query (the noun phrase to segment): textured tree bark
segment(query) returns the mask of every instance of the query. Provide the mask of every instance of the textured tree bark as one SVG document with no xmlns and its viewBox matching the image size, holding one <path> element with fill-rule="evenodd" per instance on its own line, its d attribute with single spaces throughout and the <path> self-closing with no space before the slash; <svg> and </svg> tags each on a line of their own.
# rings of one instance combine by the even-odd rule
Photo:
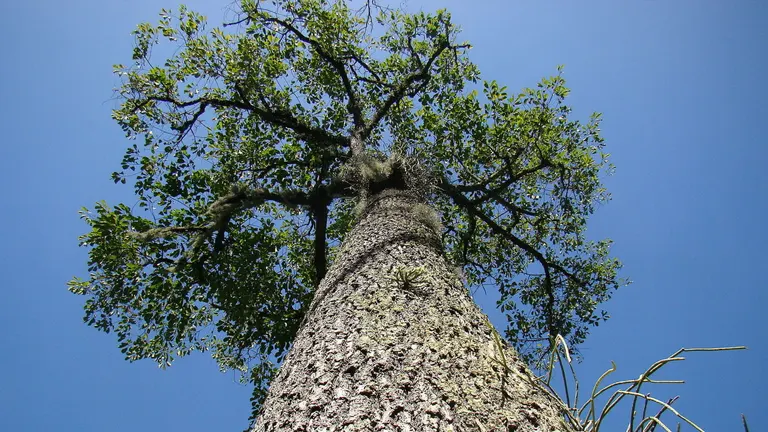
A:
<svg viewBox="0 0 768 432">
<path fill-rule="evenodd" d="M 408 192 L 389 189 L 370 198 L 363 214 L 344 242 L 338 255 L 319 287 L 303 326 L 271 387 L 254 431 L 543 431 L 567 431 L 571 429 L 563 419 L 564 406 L 536 384 L 534 376 L 511 348 L 505 347 L 502 355 L 487 318 L 474 303 L 460 278 L 445 259 L 434 212 Z"/>
</svg>

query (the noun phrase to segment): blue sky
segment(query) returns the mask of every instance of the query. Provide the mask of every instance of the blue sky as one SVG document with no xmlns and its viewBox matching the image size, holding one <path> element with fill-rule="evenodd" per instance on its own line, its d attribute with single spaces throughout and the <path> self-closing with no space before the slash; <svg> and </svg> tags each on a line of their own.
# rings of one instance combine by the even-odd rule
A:
<svg viewBox="0 0 768 432">
<path fill-rule="evenodd" d="M 768 230 L 765 225 L 768 152 L 763 127 L 768 114 L 768 93 L 765 82 L 768 4 L 757 1 L 531 1 L 407 1 L 409 9 L 447 7 L 474 47 L 471 55 L 485 76 L 514 89 L 532 85 L 563 63 L 572 92 L 571 103 L 584 119 L 592 111 L 604 112 L 603 132 L 618 173 L 605 180 L 615 200 L 599 210 L 590 222 L 590 236 L 615 239 L 614 253 L 625 262 L 624 274 L 634 281 L 606 305 L 613 318 L 595 330 L 582 349 L 585 359 L 577 368 L 583 390 L 614 361 L 619 367 L 613 378 L 634 378 L 653 362 L 685 346 L 749 345 L 749 351 L 688 355 L 686 361 L 669 367 L 662 377 L 686 379 L 687 385 L 658 391 L 659 397 L 682 396 L 676 407 L 707 430 L 741 430 L 739 414 L 746 413 L 753 431 L 768 430 L 768 388 L 765 308 L 768 304 L 765 273 Z M 250 389 L 236 383 L 232 374 L 220 374 L 214 362 L 203 354 L 185 358 L 165 372 L 149 362 L 125 363 L 112 336 L 99 333 L 81 323 L 82 299 L 66 292 L 66 280 L 85 273 L 86 251 L 78 248 L 76 238 L 87 227 L 78 220 L 77 210 L 98 200 L 133 202 L 128 186 L 114 186 L 109 178 L 127 145 L 120 130 L 110 119 L 112 89 L 117 83 L 110 65 L 129 61 L 132 44 L 130 32 L 140 21 L 154 20 L 160 7 L 175 8 L 176 1 L 123 0 L 62 2 L 0 2 L 0 39 L 3 45 L 3 66 L 0 70 L 0 121 L 4 135 L 0 156 L 5 164 L 0 179 L 7 189 L 0 224 L 5 242 L 0 263 L 5 282 L 0 309 L 0 430 L 123 431 L 143 430 L 174 431 L 242 430 L 248 417 Z M 230 1 L 198 1 L 187 4 L 219 23 Z M 477 298 L 498 325 L 503 319 L 491 309 L 493 296 Z"/>
</svg>

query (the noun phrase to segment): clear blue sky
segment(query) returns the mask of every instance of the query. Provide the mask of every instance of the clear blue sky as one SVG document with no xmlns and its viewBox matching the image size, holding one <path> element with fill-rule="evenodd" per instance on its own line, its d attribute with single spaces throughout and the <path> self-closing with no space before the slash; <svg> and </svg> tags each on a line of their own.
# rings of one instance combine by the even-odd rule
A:
<svg viewBox="0 0 768 432">
<path fill-rule="evenodd" d="M 563 63 L 573 92 L 571 103 L 584 118 L 592 110 L 604 112 L 604 134 L 618 171 L 606 181 L 615 198 L 591 219 L 590 235 L 615 239 L 615 253 L 625 262 L 625 274 L 635 281 L 606 305 L 614 318 L 595 330 L 583 347 L 584 361 L 578 368 L 583 389 L 615 360 L 619 368 L 615 378 L 634 378 L 651 363 L 683 346 L 749 345 L 750 351 L 718 354 L 693 354 L 662 376 L 686 379 L 688 384 L 657 393 L 662 397 L 681 394 L 677 407 L 709 431 L 740 430 L 739 413 L 746 413 L 753 431 L 768 430 L 766 290 L 768 153 L 764 129 L 768 112 L 767 83 L 768 4 L 757 0 L 509 1 L 408 1 L 409 9 L 447 6 L 474 46 L 471 56 L 486 76 L 514 88 L 532 85 Z M 183 359 L 165 372 L 148 361 L 129 364 L 123 360 L 112 335 L 99 333 L 81 323 L 82 299 L 66 292 L 65 281 L 85 272 L 86 251 L 78 248 L 76 238 L 87 227 L 77 219 L 77 210 L 101 199 L 132 202 L 129 187 L 113 185 L 108 176 L 118 166 L 126 141 L 110 117 L 112 89 L 117 83 L 110 65 L 129 61 L 132 44 L 130 32 L 138 22 L 155 19 L 160 7 L 175 8 L 177 0 L 83 0 L 72 2 L 42 0 L 0 2 L 0 37 L 2 48 L 0 123 L 4 136 L 0 151 L 0 180 L 6 187 L 0 219 L 3 240 L 2 257 L 3 293 L 0 309 L 0 431 L 211 431 L 240 431 L 247 423 L 250 389 L 235 383 L 232 374 L 220 374 L 214 362 L 202 354 Z M 197 0 L 188 4 L 218 23 L 229 3 Z M 490 308 L 493 298 L 477 298 L 497 324 L 503 319 Z"/>
</svg>

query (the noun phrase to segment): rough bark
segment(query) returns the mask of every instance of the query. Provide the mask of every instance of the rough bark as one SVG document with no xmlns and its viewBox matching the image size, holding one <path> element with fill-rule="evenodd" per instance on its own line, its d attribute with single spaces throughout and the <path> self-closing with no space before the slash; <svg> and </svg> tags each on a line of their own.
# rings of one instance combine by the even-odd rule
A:
<svg viewBox="0 0 768 432">
<path fill-rule="evenodd" d="M 534 376 L 510 347 L 503 347 L 503 356 L 487 318 L 474 303 L 460 278 L 445 259 L 436 226 L 437 217 L 431 209 L 406 191 L 388 189 L 372 197 L 320 285 L 304 323 L 289 354 L 273 382 L 254 431 L 547 431 L 567 431 L 572 429 L 563 421 L 564 407 L 536 383 Z M 403 281 L 404 273 L 411 274 L 411 280 Z"/>
</svg>

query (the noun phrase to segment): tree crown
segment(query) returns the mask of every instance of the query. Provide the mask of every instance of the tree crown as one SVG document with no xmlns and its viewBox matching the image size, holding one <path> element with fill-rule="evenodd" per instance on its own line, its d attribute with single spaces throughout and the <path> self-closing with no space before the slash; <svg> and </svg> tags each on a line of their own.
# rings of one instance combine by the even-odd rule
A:
<svg viewBox="0 0 768 432">
<path fill-rule="evenodd" d="M 211 351 L 223 369 L 235 369 L 256 386 L 254 401 L 257 407 L 276 368 L 289 347 L 327 266 L 355 219 L 354 205 L 363 202 L 375 184 L 403 177 L 401 187 L 418 188 L 440 213 L 446 255 L 460 268 L 469 286 L 494 285 L 502 295 L 498 305 L 508 318 L 507 337 L 528 359 L 536 359 L 557 334 L 565 337 L 572 348 L 585 339 L 590 328 L 608 317 L 597 308 L 624 282 L 616 276 L 621 263 L 609 256 L 610 241 L 589 241 L 585 235 L 587 217 L 608 197 L 599 176 L 611 169 L 599 129 L 600 115 L 594 113 L 586 124 L 572 119 L 562 72 L 516 94 L 494 81 L 482 81 L 477 67 L 466 57 L 471 45 L 462 42 L 448 12 L 409 14 L 368 3 L 357 11 L 341 0 L 243 0 L 235 21 L 206 32 L 206 18 L 182 7 L 175 13 L 163 9 L 158 23 L 137 26 L 131 66 L 114 66 L 123 83 L 117 91 L 122 103 L 112 116 L 132 141 L 113 180 L 134 185 L 138 206 L 97 204 L 94 212 L 83 209 L 82 216 L 92 229 L 80 239 L 89 249 L 89 278 L 71 280 L 70 291 L 86 296 L 85 322 L 101 330 L 116 333 L 120 348 L 129 360 L 152 358 L 163 367 L 193 351 Z"/>
</svg>

